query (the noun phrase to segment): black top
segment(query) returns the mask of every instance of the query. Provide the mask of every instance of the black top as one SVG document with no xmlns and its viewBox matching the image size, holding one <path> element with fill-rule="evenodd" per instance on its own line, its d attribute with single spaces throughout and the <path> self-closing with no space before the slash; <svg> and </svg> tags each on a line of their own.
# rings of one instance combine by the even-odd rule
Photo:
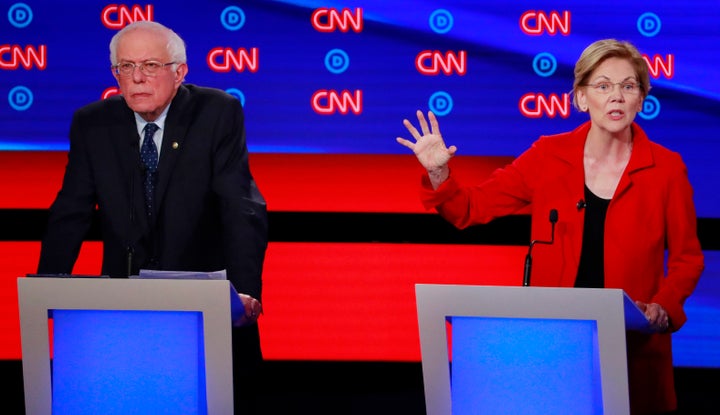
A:
<svg viewBox="0 0 720 415">
<path fill-rule="evenodd" d="M 602 199 L 591 192 L 589 188 L 585 185 L 585 209 L 584 226 L 582 247 L 575 287 L 596 288 L 604 288 L 604 230 L 606 214 L 611 199 Z"/>
</svg>

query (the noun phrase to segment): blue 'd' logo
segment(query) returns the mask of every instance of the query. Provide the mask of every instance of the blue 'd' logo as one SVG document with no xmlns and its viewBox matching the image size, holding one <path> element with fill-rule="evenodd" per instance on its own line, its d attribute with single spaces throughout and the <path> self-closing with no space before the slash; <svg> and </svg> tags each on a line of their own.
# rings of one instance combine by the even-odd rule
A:
<svg viewBox="0 0 720 415">
<path fill-rule="evenodd" d="M 533 60 L 533 69 L 538 76 L 544 77 L 548 77 L 554 74 L 557 69 L 557 61 L 555 57 L 551 54 L 546 52 L 538 53 Z"/>
<path fill-rule="evenodd" d="M 23 86 L 16 86 L 9 91 L 8 96 L 8 101 L 10 106 L 17 111 L 24 111 L 28 109 L 32 105 L 33 101 L 33 95 L 32 91 L 28 88 Z"/>
<path fill-rule="evenodd" d="M 641 118 L 647 120 L 651 120 L 657 117 L 660 113 L 661 108 L 660 101 L 655 97 L 649 94 L 645 99 L 643 103 L 642 111 L 638 113 Z"/>
<path fill-rule="evenodd" d="M 347 70 L 349 66 L 350 62 L 350 58 L 346 52 L 340 49 L 332 49 L 326 54 L 325 59 L 325 65 L 328 71 L 335 74 L 339 74 Z"/>
<path fill-rule="evenodd" d="M 661 19 L 656 14 L 649 12 L 641 14 L 637 21 L 637 28 L 640 33 L 641 34 L 646 37 L 654 37 L 660 32 L 662 25 Z"/>
<path fill-rule="evenodd" d="M 450 94 L 446 92 L 442 91 L 438 91 L 433 94 L 429 99 L 428 106 L 433 113 L 438 116 L 444 116 L 448 114 L 452 111 L 453 107 L 453 100 Z"/>
<path fill-rule="evenodd" d="M 11 25 L 17 28 L 23 28 L 28 26 L 32 22 L 33 18 L 33 13 L 31 8 L 27 4 L 21 3 L 16 3 L 9 8 L 8 13 L 8 19 Z"/>
<path fill-rule="evenodd" d="M 430 27 L 433 32 L 440 34 L 444 34 L 448 32 L 452 29 L 454 23 L 454 19 L 452 14 L 448 11 L 444 9 L 435 10 L 430 16 L 429 22 Z"/>
<path fill-rule="evenodd" d="M 220 17 L 221 23 L 225 29 L 232 31 L 236 31 L 240 29 L 244 26 L 246 18 L 244 12 L 240 7 L 234 6 L 227 6 L 222 12 Z"/>
</svg>

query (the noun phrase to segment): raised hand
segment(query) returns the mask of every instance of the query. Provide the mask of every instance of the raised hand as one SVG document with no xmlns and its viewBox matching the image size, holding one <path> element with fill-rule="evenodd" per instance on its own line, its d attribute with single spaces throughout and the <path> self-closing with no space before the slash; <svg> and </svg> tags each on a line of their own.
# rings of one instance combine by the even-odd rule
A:
<svg viewBox="0 0 720 415">
<path fill-rule="evenodd" d="M 395 138 L 397 142 L 413 151 L 421 165 L 427 170 L 434 188 L 436 188 L 449 176 L 449 169 L 447 165 L 449 161 L 455 154 L 457 150 L 456 146 L 447 147 L 441 135 L 438 122 L 435 116 L 432 112 L 428 112 L 429 126 L 422 112 L 418 110 L 417 116 L 421 132 L 417 130 L 409 120 L 405 119 L 403 123 L 414 139 L 414 142 L 410 140 L 399 137 Z"/>
<path fill-rule="evenodd" d="M 428 112 L 429 127 L 422 112 L 419 109 L 416 114 L 418 119 L 422 134 L 415 128 L 409 120 L 405 119 L 403 123 L 413 137 L 415 142 L 399 137 L 396 139 L 398 143 L 412 150 L 420 162 L 428 171 L 446 165 L 457 149 L 455 146 L 446 147 L 440 132 L 438 121 L 432 112 Z"/>
</svg>

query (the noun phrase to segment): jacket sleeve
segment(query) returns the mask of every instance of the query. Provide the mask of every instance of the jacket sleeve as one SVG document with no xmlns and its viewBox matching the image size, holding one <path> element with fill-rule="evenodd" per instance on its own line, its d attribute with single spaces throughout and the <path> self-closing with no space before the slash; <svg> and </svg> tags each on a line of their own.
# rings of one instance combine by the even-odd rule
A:
<svg viewBox="0 0 720 415">
<path fill-rule="evenodd" d="M 82 243 L 90 227 L 96 200 L 93 183 L 93 178 L 87 149 L 84 145 L 80 118 L 76 112 L 71 125 L 70 136 L 70 149 L 62 186 L 55 200 L 50 208 L 47 230 L 42 242 L 41 251 L 38 267 L 38 273 L 71 273 L 78 256 Z"/>
<path fill-rule="evenodd" d="M 667 249 L 667 272 L 664 282 L 652 301 L 661 305 L 667 312 L 670 318 L 673 330 L 678 330 L 687 320 L 683 307 L 684 303 L 694 290 L 704 268 L 704 259 L 697 235 L 697 228 L 696 213 L 693 201 L 693 192 L 687 176 L 687 170 L 682 160 L 678 160 L 680 167 L 676 169 L 677 173 L 671 178 L 665 203 L 667 211 L 665 216 L 667 233 L 666 239 Z"/>
<path fill-rule="evenodd" d="M 268 240 L 268 221 L 266 203 L 257 186 L 250 171 L 245 134 L 243 112 L 239 101 L 232 99 L 232 104 L 226 106 L 224 116 L 231 118 L 224 125 L 230 126 L 223 130 L 214 150 L 213 163 L 213 191 L 218 197 L 223 228 L 223 247 L 226 260 L 228 277 L 238 292 L 250 295 L 257 299 L 261 298 L 262 281 L 261 277 Z"/>
<path fill-rule="evenodd" d="M 487 223 L 494 219 L 499 217 L 522 212 L 531 203 L 536 185 L 536 178 L 540 177 L 538 170 L 546 159 L 544 139 L 542 137 L 510 164 L 493 172 L 490 177 L 477 185 L 467 186 L 459 184 L 452 175 L 434 191 L 426 172 L 422 178 L 420 196 L 422 202 L 426 209 L 436 209 L 441 216 L 458 228 L 462 229 L 472 225 Z"/>
</svg>

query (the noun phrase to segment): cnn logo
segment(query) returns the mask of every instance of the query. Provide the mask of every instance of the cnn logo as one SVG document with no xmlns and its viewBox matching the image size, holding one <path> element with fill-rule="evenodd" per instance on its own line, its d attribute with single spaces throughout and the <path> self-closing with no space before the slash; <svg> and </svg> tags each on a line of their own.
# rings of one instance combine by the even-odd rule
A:
<svg viewBox="0 0 720 415">
<path fill-rule="evenodd" d="M 101 20 L 104 26 L 109 29 L 121 29 L 131 23 L 141 20 L 152 21 L 154 14 L 154 7 L 151 5 L 146 5 L 144 9 L 138 5 L 134 5 L 130 7 L 120 4 L 109 4 L 102 9 L 101 16 Z"/>
</svg>

